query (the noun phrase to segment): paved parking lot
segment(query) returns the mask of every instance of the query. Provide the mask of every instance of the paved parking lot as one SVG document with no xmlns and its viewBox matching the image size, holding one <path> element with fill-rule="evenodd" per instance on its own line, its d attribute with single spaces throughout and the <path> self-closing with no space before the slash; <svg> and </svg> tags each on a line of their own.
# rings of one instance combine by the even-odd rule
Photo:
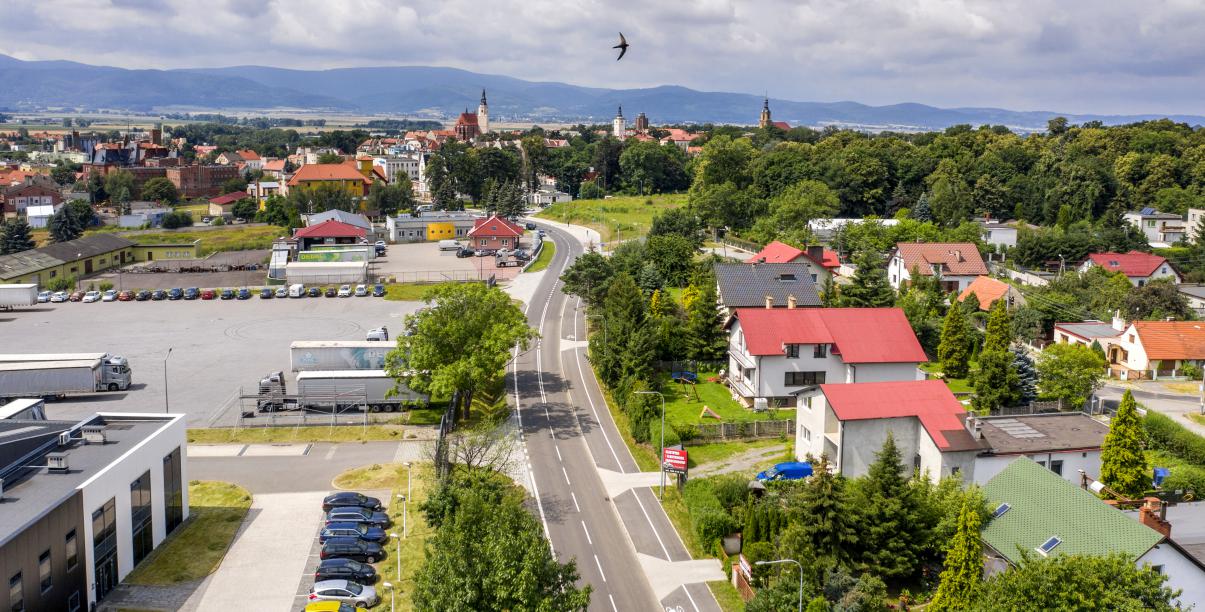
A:
<svg viewBox="0 0 1205 612">
<path fill-rule="evenodd" d="M 492 273 L 499 279 L 510 279 L 519 273 L 521 267 L 496 268 L 494 257 L 478 257 L 458 258 L 453 250 L 441 251 L 436 243 L 424 243 L 392 244 L 387 247 L 387 254 L 383 257 L 375 259 L 372 265 L 372 276 L 395 276 L 398 282 L 427 281 L 439 281 L 444 274 L 456 279 L 473 278 L 487 279 Z M 524 248 L 528 248 L 529 242 L 525 241 Z"/>
<path fill-rule="evenodd" d="M 135 382 L 128 391 L 93 393 L 46 404 L 50 419 L 77 419 L 98 411 L 127 412 L 187 412 L 190 426 L 204 426 L 211 414 L 241 388 L 252 390 L 262 375 L 273 370 L 289 370 L 288 345 L 295 340 L 363 340 L 367 330 L 384 324 L 399 331 L 402 317 L 422 306 L 416 302 L 394 302 L 372 297 L 330 298 L 168 301 L 41 304 L 34 308 L 0 313 L 0 337 L 7 352 L 109 352 L 129 358 Z M 167 362 L 168 394 L 165 399 L 164 358 L 169 348 L 173 349 Z"/>
</svg>

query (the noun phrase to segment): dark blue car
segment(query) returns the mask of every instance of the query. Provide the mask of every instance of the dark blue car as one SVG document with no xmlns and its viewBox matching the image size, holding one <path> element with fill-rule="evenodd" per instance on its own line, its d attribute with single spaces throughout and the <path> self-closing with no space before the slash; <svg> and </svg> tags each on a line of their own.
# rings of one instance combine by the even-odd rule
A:
<svg viewBox="0 0 1205 612">
<path fill-rule="evenodd" d="M 325 525 L 319 533 L 319 543 L 325 543 L 329 538 L 346 537 L 354 537 L 363 541 L 379 543 L 384 542 L 388 537 L 383 529 L 365 523 L 347 522 L 333 522 Z"/>
</svg>

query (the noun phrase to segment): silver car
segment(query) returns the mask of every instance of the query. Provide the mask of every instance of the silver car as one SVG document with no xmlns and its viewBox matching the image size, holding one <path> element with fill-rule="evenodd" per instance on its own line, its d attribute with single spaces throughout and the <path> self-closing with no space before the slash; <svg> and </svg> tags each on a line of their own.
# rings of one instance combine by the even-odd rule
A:
<svg viewBox="0 0 1205 612">
<path fill-rule="evenodd" d="M 340 580 L 328 580 L 316 582 L 310 590 L 308 597 L 309 601 L 337 601 L 349 603 L 365 608 L 374 606 L 380 601 L 374 587 L 362 585 L 353 581 L 338 579 Z"/>
</svg>

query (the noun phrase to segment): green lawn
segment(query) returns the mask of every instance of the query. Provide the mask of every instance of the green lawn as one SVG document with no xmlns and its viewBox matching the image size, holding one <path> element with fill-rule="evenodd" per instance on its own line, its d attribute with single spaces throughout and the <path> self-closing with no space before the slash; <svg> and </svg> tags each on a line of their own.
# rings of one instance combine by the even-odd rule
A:
<svg viewBox="0 0 1205 612">
<path fill-rule="evenodd" d="M 548 268 L 555 254 L 555 243 L 549 240 L 545 240 L 541 248 L 541 252 L 535 262 L 528 268 L 527 272 L 539 272 Z"/>
<path fill-rule="evenodd" d="M 705 550 L 691 526 L 689 512 L 682 495 L 676 487 L 667 487 L 662 504 L 665 511 L 681 538 L 688 551 L 694 559 L 705 559 L 713 556 L 712 551 Z M 655 486 L 653 489 L 655 496 L 659 489 Z"/>
<path fill-rule="evenodd" d="M 462 284 L 455 282 L 447 282 L 443 283 L 400 283 L 390 284 L 386 286 L 384 299 L 398 301 L 422 301 L 423 297 L 428 291 L 437 287 L 451 285 L 457 285 Z"/>
<path fill-rule="evenodd" d="M 662 373 L 662 391 L 665 397 L 666 407 L 666 417 L 669 422 L 682 424 L 693 423 L 741 422 L 790 418 L 790 410 L 772 410 L 758 413 L 745 408 L 738 402 L 732 399 L 729 389 L 719 382 L 707 382 L 707 379 L 718 375 L 713 371 L 702 371 L 697 373 L 699 382 L 692 386 L 672 382 L 669 373 Z M 701 416 L 704 405 L 720 415 L 719 420 L 711 416 Z"/>
<path fill-rule="evenodd" d="M 1205 425 L 1205 417 L 1200 414 L 1194 413 L 1187 413 L 1187 417 L 1191 420 L 1199 424 Z"/>
<path fill-rule="evenodd" d="M 720 607 L 725 612 L 743 612 L 746 608 L 745 602 L 731 582 L 725 580 L 720 581 L 713 581 L 707 582 L 708 586 Z"/>
<path fill-rule="evenodd" d="M 265 226 L 231 225 L 217 229 L 200 231 L 196 230 L 166 231 L 126 234 L 122 236 L 138 244 L 188 243 L 200 239 L 199 255 L 203 256 L 216 252 L 261 249 L 269 249 L 276 238 L 288 235 L 288 231 L 276 226 Z"/>
<path fill-rule="evenodd" d="M 718 442 L 703 444 L 697 444 L 690 442 L 683 443 L 688 453 L 688 467 L 696 467 L 700 465 L 722 462 L 730 457 L 757 449 L 761 449 L 784 444 L 790 446 L 793 442 L 775 438 L 766 438 L 762 439 Z M 781 461 L 793 460 L 788 457 L 767 458 L 766 462 L 771 464 Z"/>
<path fill-rule="evenodd" d="M 540 212 L 537 217 L 563 223 L 567 222 L 586 226 L 599 231 L 604 241 L 620 240 L 640 237 L 648 234 L 654 214 L 685 205 L 687 194 L 662 194 L 641 196 L 618 196 L 606 199 L 577 200 L 555 204 Z"/>
<path fill-rule="evenodd" d="M 212 573 L 220 564 L 252 502 L 251 493 L 232 483 L 212 481 L 191 481 L 189 485 L 190 519 L 180 527 L 127 577 L 126 583 L 149 585 L 167 585 L 198 580 Z"/>
<path fill-rule="evenodd" d="M 944 378 L 952 393 L 973 393 L 973 389 L 968 378 Z M 940 364 L 935 362 L 930 362 L 921 364 L 920 369 L 931 375 L 941 373 L 942 369 Z M 973 370 L 975 366 L 973 361 L 970 366 Z"/>
<path fill-rule="evenodd" d="M 188 442 L 193 444 L 248 443 L 260 443 L 386 441 L 400 440 L 405 437 L 405 428 L 402 423 L 406 422 L 406 414 L 387 422 L 370 424 L 366 426 L 356 425 L 345 425 L 333 426 L 325 425 L 290 427 L 256 427 L 188 429 L 187 434 Z M 431 418 L 430 409 L 416 410 L 414 424 L 429 424 Z M 434 423 L 438 423 L 438 414 Z"/>
</svg>

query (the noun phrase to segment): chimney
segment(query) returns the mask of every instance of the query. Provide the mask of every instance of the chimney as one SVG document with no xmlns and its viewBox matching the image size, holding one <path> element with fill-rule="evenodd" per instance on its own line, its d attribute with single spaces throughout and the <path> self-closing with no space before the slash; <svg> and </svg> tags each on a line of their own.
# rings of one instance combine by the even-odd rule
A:
<svg viewBox="0 0 1205 612">
<path fill-rule="evenodd" d="M 983 439 L 982 428 L 982 421 L 974 415 L 972 414 L 968 416 L 966 423 L 968 431 L 972 434 L 972 438 L 978 440 Z"/>
<path fill-rule="evenodd" d="M 1166 503 L 1154 497 L 1147 497 L 1144 504 L 1139 511 L 1139 522 L 1149 527 L 1160 533 L 1166 538 L 1170 538 L 1171 525 L 1166 519 Z"/>
<path fill-rule="evenodd" d="M 1119 332 L 1124 331 L 1126 327 L 1126 323 L 1124 319 L 1120 316 L 1120 310 L 1115 310 L 1112 319 L 1112 327 Z"/>
<path fill-rule="evenodd" d="M 817 263 L 823 263 L 823 257 L 824 247 L 820 245 L 814 245 L 806 247 L 806 252 L 809 258 L 813 259 Z"/>
<path fill-rule="evenodd" d="M 793 309 L 797 308 L 797 297 L 793 294 L 789 294 L 787 301 L 787 309 Z"/>
<path fill-rule="evenodd" d="M 774 298 L 769 295 L 765 295 L 765 309 L 772 309 L 774 306 Z"/>
</svg>

